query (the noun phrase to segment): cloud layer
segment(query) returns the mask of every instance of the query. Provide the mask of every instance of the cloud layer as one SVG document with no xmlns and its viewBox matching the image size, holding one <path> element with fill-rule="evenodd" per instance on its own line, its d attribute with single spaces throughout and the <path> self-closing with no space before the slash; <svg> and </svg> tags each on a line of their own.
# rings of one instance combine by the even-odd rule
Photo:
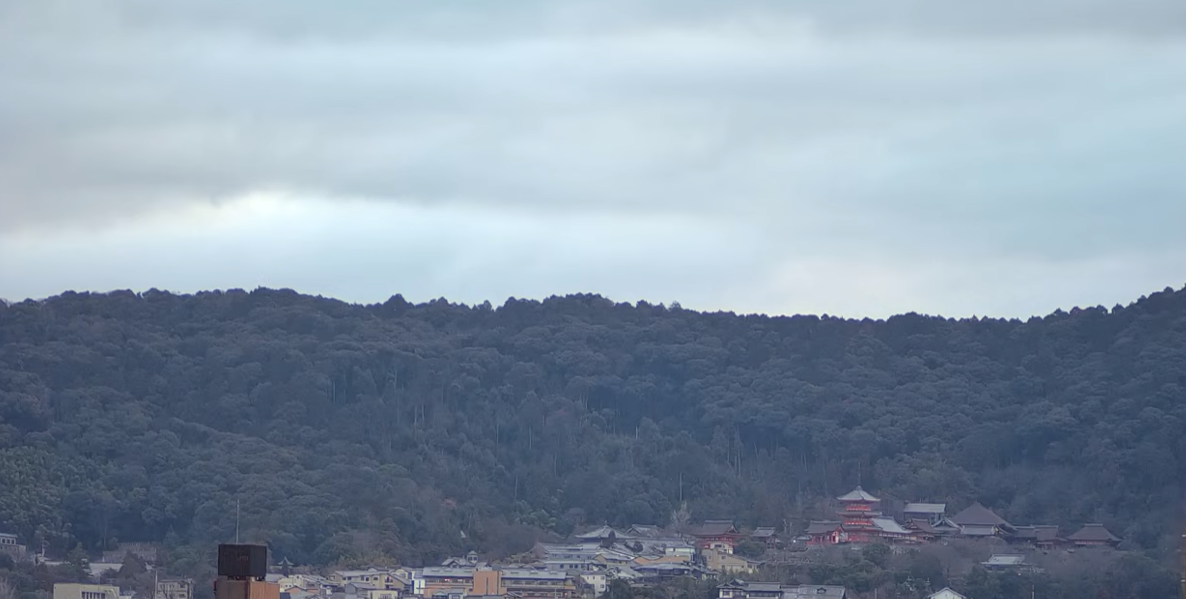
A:
<svg viewBox="0 0 1186 599">
<path fill-rule="evenodd" d="M 246 8 L 210 2 L 47 2 L 0 4 L 0 296 L 15 298 L 77 288 L 286 285 L 376 302 L 393 293 L 475 300 L 589 290 L 711 308 L 884 315 L 899 310 L 1026 315 L 1062 306 L 1120 301 L 1186 280 L 1186 176 L 1186 5 L 1177 0 L 1002 2 L 960 7 L 936 0 L 891 3 L 845 0 L 799 7 L 785 3 L 623 2 L 428 4 L 363 3 L 347 11 L 312 2 L 258 2 Z M 257 257 L 220 282 L 216 244 L 227 237 Z M 416 260 L 378 260 L 367 248 L 418 255 Z M 350 243 L 328 246 L 313 239 L 336 234 Z M 382 267 L 387 277 L 341 276 Z M 150 258 L 141 257 L 145 239 L 157 240 Z"/>
</svg>

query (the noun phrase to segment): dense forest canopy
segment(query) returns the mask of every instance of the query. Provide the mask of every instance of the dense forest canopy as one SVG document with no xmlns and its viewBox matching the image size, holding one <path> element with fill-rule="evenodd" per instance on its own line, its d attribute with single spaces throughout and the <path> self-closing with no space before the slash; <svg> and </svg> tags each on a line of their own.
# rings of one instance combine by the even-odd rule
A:
<svg viewBox="0 0 1186 599">
<path fill-rule="evenodd" d="M 965 505 L 978 500 L 1017 524 L 1105 522 L 1130 548 L 1168 553 L 1180 539 L 1186 460 L 1186 291 L 1164 290 L 1125 307 L 1076 309 L 1026 321 L 940 318 L 909 314 L 882 320 L 699 313 L 674 306 L 616 303 L 592 294 L 468 307 L 439 300 L 413 306 L 399 296 L 367 307 L 278 289 L 177 295 L 165 292 L 66 293 L 43 301 L 0 304 L 0 527 L 62 556 L 78 543 L 92 551 L 131 541 L 163 541 L 175 560 L 189 548 L 234 538 L 238 501 L 244 538 L 269 541 L 274 554 L 304 565 L 388 557 L 413 563 L 472 548 L 493 552 L 520 550 L 539 530 L 563 534 L 584 523 L 668 523 L 677 511 L 694 519 L 734 518 L 742 525 L 777 525 L 819 515 L 818 499 L 846 491 L 858 482 L 885 496 Z"/>
</svg>

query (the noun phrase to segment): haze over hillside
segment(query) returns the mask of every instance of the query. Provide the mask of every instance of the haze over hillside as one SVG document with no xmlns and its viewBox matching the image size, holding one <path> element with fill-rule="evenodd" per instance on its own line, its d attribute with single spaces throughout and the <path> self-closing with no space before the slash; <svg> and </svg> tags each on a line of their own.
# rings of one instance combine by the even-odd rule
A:
<svg viewBox="0 0 1186 599">
<path fill-rule="evenodd" d="M 441 302 L 412 305 L 399 298 L 366 307 L 274 289 L 251 292 L 66 294 L 0 307 L 0 524 L 61 553 L 78 541 L 91 550 L 119 541 L 168 541 L 178 551 L 232 538 L 236 500 L 241 502 L 243 535 L 302 565 L 385 554 L 403 560 L 428 560 L 474 548 L 498 554 L 524 550 L 539 533 L 566 534 L 582 524 L 668 523 L 683 497 L 692 519 L 731 518 L 748 525 L 794 524 L 819 515 L 817 501 L 857 484 L 897 498 L 946 501 L 956 507 L 980 500 L 1015 523 L 1106 523 L 1131 548 L 1171 552 L 1182 528 L 1186 455 L 1186 291 L 1165 290 L 1125 307 L 1077 309 L 1026 322 L 985 319 L 954 320 L 903 314 L 884 321 L 716 314 L 581 295 L 471 307 Z"/>
</svg>

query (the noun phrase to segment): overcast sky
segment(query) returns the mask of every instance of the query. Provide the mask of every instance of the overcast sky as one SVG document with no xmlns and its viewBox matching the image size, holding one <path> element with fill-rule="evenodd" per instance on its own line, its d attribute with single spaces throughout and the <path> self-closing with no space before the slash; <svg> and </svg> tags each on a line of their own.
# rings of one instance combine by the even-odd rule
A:
<svg viewBox="0 0 1186 599">
<path fill-rule="evenodd" d="M 469 303 L 592 291 L 620 301 L 676 302 L 695 309 L 881 317 L 902 312 L 1025 317 L 1078 306 L 1119 304 L 1186 281 L 1186 6 L 1184 0 L 1078 0 L 757 2 L 701 0 L 431 2 L 263 0 L 239 3 L 204 0 L 0 0 L 0 297 L 14 300 L 77 291 L 283 287 L 360 302 L 379 302 L 398 292 L 414 302 L 441 297 Z"/>
</svg>

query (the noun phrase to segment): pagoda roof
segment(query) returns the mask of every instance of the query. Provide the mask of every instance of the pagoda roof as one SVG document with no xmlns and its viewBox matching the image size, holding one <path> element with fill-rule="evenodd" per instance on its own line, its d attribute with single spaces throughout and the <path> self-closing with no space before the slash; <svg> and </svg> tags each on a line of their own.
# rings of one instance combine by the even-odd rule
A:
<svg viewBox="0 0 1186 599">
<path fill-rule="evenodd" d="M 950 518 L 951 521 L 960 526 L 983 526 L 1012 527 L 1008 522 L 987 508 L 977 502 Z"/>
<path fill-rule="evenodd" d="M 866 492 L 861 486 L 857 486 L 854 490 L 837 498 L 840 502 L 879 502 L 880 499 Z"/>
<path fill-rule="evenodd" d="M 1094 523 L 1084 524 L 1083 528 L 1068 537 L 1068 540 L 1073 541 L 1080 542 L 1084 541 L 1089 542 L 1118 542 L 1121 540 L 1105 528 L 1103 524 Z"/>
</svg>

